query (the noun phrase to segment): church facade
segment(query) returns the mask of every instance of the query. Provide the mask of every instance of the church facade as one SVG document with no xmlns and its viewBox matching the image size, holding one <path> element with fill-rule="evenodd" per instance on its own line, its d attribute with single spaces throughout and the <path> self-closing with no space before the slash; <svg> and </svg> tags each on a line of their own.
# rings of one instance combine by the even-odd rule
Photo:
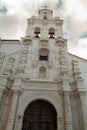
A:
<svg viewBox="0 0 87 130">
<path fill-rule="evenodd" d="M 87 66 L 87 60 L 85 60 L 72 54 L 68 53 L 67 46 L 67 39 L 64 39 L 63 34 L 63 21 L 58 17 L 53 17 L 53 11 L 49 9 L 42 9 L 38 11 L 38 16 L 32 16 L 31 18 L 27 19 L 27 23 L 26 36 L 21 38 L 21 40 L 12 40 L 0 39 L 0 130 L 87 130 L 87 92 L 86 94 L 87 86 L 87 72 L 86 74 Z"/>
</svg>

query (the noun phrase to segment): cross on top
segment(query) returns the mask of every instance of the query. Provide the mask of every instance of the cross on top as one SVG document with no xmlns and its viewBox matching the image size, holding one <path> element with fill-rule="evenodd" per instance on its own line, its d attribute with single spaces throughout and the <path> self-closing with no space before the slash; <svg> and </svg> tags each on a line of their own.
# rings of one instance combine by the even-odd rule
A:
<svg viewBox="0 0 87 130">
<path fill-rule="evenodd" d="M 46 9 L 50 6 L 45 5 L 41 7 L 45 8 L 43 9 Z"/>
</svg>

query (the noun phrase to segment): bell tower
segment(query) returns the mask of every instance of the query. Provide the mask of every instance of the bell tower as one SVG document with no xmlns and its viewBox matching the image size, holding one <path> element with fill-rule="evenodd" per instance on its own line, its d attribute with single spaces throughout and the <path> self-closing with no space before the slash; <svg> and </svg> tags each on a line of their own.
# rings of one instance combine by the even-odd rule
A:
<svg viewBox="0 0 87 130">
<path fill-rule="evenodd" d="M 21 40 L 23 41 L 31 39 L 31 45 L 30 43 L 31 48 L 34 52 L 32 55 L 32 61 L 30 61 L 32 65 L 32 78 L 36 78 L 37 79 L 43 77 L 44 77 L 45 80 L 51 80 L 53 81 L 60 80 L 61 76 L 60 77 L 60 72 L 62 75 L 62 71 L 66 71 L 68 72 L 67 68 L 68 64 L 67 59 L 67 40 L 63 38 L 63 28 L 62 30 L 63 24 L 63 20 L 62 20 L 57 17 L 53 17 L 53 11 L 49 9 L 42 9 L 38 11 L 38 17 L 32 16 L 32 18 L 27 19 L 27 26 L 26 37 L 25 37 Z M 29 55 L 28 57 L 30 57 Z M 65 73 L 67 72 L 63 72 Z M 42 73 L 44 74 L 41 74 Z"/>
<path fill-rule="evenodd" d="M 53 15 L 53 11 L 49 9 L 42 9 L 38 11 L 38 17 L 34 16 L 30 17 L 32 18 L 27 19 L 27 27 L 26 36 L 35 36 L 33 35 L 38 34 L 40 36 L 41 34 L 41 38 L 47 38 L 52 35 L 53 37 L 55 34 L 55 38 L 62 37 L 63 37 L 63 33 L 62 29 L 63 21 L 57 17 L 54 18 Z"/>
</svg>

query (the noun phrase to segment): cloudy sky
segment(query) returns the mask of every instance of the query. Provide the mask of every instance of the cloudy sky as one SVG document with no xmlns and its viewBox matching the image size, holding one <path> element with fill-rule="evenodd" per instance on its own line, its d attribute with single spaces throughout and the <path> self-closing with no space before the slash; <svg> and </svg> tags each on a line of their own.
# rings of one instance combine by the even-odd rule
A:
<svg viewBox="0 0 87 130">
<path fill-rule="evenodd" d="M 54 10 L 54 16 L 58 16 L 62 19 L 64 20 L 64 24 L 63 28 L 64 32 L 64 37 L 68 39 L 68 49 L 71 53 L 84 58 L 87 59 L 87 0 L 0 0 L 0 35 L 1 39 L 19 39 L 25 35 L 26 25 L 26 19 L 32 16 L 33 15 L 37 15 L 37 10 L 41 8 L 45 4 L 49 6 L 50 9 Z"/>
</svg>

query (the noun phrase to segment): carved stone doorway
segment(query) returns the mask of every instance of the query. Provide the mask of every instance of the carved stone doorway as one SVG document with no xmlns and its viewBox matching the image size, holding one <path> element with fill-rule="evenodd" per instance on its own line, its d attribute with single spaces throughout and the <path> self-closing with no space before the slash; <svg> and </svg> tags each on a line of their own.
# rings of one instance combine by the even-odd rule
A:
<svg viewBox="0 0 87 130">
<path fill-rule="evenodd" d="M 33 102 L 32 102 L 26 109 L 24 113 L 23 123 L 22 128 L 22 130 L 57 130 L 57 114 L 55 109 L 49 102 L 42 100 L 37 100 Z"/>
</svg>

